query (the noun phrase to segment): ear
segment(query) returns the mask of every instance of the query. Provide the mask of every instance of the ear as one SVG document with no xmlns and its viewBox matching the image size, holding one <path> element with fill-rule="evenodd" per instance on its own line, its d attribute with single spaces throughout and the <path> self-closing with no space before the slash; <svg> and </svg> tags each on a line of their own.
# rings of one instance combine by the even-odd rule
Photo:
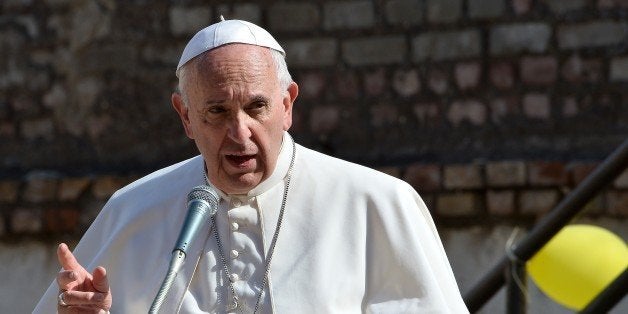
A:
<svg viewBox="0 0 628 314">
<path fill-rule="evenodd" d="M 287 92 L 284 96 L 283 103 L 284 101 L 284 130 L 287 131 L 291 127 L 292 123 L 292 111 L 293 105 L 298 95 L 298 85 L 293 81 L 288 87 Z"/>
<path fill-rule="evenodd" d="M 193 131 L 192 130 L 189 115 L 189 108 L 184 104 L 183 97 L 180 93 L 176 92 L 172 94 L 171 99 L 172 104 L 175 110 L 178 114 L 181 120 L 187 136 L 191 139 L 194 139 Z"/>
</svg>

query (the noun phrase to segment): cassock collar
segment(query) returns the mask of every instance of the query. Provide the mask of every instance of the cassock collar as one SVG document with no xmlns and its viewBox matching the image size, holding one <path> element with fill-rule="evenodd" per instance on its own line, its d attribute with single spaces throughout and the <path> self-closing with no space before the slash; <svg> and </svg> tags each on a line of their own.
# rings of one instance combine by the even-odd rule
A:
<svg viewBox="0 0 628 314">
<path fill-rule="evenodd" d="M 293 140 L 288 132 L 284 132 L 281 148 L 275 168 L 271 175 L 246 194 L 232 194 L 228 195 L 219 189 L 216 189 L 220 196 L 224 199 L 228 200 L 233 197 L 242 198 L 249 198 L 256 197 L 271 189 L 275 185 L 283 181 L 289 169 L 292 155 L 293 153 Z"/>
</svg>

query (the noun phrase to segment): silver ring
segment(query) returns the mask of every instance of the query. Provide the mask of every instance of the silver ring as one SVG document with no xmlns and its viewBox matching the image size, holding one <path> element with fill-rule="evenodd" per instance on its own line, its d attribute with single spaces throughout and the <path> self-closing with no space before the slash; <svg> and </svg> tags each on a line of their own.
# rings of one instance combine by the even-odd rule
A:
<svg viewBox="0 0 628 314">
<path fill-rule="evenodd" d="M 64 300 L 64 292 L 66 291 L 61 291 L 57 298 L 58 300 L 58 305 L 62 307 L 66 307 L 69 306 Z"/>
</svg>

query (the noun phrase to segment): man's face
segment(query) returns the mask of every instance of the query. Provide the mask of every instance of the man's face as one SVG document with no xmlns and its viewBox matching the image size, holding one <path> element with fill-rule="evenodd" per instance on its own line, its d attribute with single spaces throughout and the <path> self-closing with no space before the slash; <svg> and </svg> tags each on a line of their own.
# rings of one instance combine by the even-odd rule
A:
<svg viewBox="0 0 628 314">
<path fill-rule="evenodd" d="M 186 70 L 186 75 L 182 78 L 183 90 L 187 97 L 187 108 L 183 102 L 182 96 L 175 93 L 172 98 L 173 105 L 181 118 L 188 137 L 194 140 L 206 163 L 209 179 L 214 186 L 229 194 L 242 194 L 249 191 L 271 175 L 275 168 L 282 141 L 284 131 L 289 129 L 292 123 L 292 105 L 298 93 L 298 86 L 293 82 L 287 90 L 281 90 L 269 48 L 242 44 L 231 44 L 214 49 L 200 56 L 196 64 L 190 64 Z"/>
</svg>

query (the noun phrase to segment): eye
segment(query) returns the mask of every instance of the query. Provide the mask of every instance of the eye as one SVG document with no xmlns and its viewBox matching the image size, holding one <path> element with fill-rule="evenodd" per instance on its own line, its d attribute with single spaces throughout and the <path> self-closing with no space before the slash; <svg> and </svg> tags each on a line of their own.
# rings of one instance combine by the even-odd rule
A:
<svg viewBox="0 0 628 314">
<path fill-rule="evenodd" d="M 246 110 L 259 111 L 260 111 L 268 106 L 268 104 L 264 101 L 256 101 L 254 102 L 253 102 L 246 107 Z"/>
<path fill-rule="evenodd" d="M 213 114 L 218 114 L 225 113 L 227 110 L 222 106 L 212 106 L 207 109 L 207 111 L 208 113 Z"/>
</svg>

